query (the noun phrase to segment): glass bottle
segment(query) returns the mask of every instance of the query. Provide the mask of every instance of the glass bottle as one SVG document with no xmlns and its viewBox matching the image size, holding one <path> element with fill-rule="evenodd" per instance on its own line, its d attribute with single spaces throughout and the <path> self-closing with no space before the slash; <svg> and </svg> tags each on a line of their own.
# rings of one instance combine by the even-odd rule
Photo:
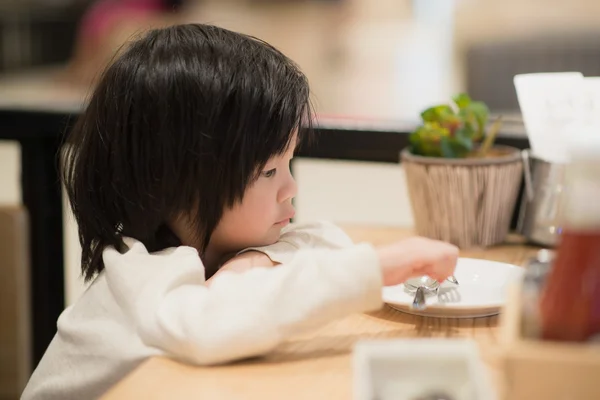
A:
<svg viewBox="0 0 600 400">
<path fill-rule="evenodd" d="M 543 339 L 565 341 L 585 341 L 600 333 L 600 131 L 598 134 L 574 139 L 569 150 L 571 160 L 566 169 L 566 177 L 569 188 L 562 199 L 561 212 L 563 231 L 553 264 L 540 299 L 541 332 Z"/>
</svg>

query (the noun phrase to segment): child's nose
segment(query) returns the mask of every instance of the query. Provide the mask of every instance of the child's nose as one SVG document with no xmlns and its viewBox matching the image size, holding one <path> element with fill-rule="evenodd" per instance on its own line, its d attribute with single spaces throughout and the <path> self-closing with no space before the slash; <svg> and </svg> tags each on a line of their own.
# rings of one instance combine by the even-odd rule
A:
<svg viewBox="0 0 600 400">
<path fill-rule="evenodd" d="M 284 185 L 280 191 L 279 190 L 278 202 L 283 203 L 288 201 L 294 198 L 297 194 L 298 189 L 297 184 L 294 178 L 290 175 L 286 181 Z"/>
</svg>

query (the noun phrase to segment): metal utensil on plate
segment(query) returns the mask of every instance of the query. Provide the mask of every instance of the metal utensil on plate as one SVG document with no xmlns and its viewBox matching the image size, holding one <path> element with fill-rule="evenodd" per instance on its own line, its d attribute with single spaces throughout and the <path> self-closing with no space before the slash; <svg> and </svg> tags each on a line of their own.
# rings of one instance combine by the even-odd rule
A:
<svg viewBox="0 0 600 400">
<path fill-rule="evenodd" d="M 418 310 L 422 310 L 426 308 L 426 294 L 432 293 L 437 294 L 440 284 L 438 281 L 427 276 L 421 276 L 423 277 L 413 278 L 408 280 L 404 282 L 404 286 L 410 291 L 415 291 L 415 296 L 411 307 Z"/>
</svg>

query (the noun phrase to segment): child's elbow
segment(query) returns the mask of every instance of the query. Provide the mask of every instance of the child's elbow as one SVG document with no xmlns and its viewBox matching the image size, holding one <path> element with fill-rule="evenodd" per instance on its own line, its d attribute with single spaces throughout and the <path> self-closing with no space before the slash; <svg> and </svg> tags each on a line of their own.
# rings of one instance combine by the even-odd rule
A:
<svg viewBox="0 0 600 400">
<path fill-rule="evenodd" d="M 226 344 L 208 343 L 200 343 L 196 342 L 187 347 L 186 351 L 182 352 L 178 358 L 193 365 L 202 366 L 216 366 L 251 358 L 263 356 L 271 352 L 277 345 L 279 341 L 269 340 L 263 340 L 250 342 L 246 340 L 235 343 Z"/>
</svg>

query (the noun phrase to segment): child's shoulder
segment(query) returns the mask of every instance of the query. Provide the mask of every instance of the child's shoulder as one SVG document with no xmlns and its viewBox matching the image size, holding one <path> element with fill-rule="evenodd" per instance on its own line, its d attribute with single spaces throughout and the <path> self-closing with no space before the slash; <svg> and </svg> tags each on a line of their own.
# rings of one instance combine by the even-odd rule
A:
<svg viewBox="0 0 600 400">
<path fill-rule="evenodd" d="M 251 250 L 261 252 L 267 255 L 272 260 L 279 263 L 285 263 L 290 262 L 298 251 L 310 249 L 315 250 L 330 250 L 346 248 L 354 245 L 353 241 L 346 234 L 343 230 L 331 222 L 323 221 L 292 223 L 283 229 L 280 239 L 275 243 L 271 245 L 259 247 L 254 247 L 246 249 L 240 253 Z"/>
<path fill-rule="evenodd" d="M 122 252 L 112 246 L 106 247 L 103 252 L 103 258 L 107 274 L 120 275 L 126 274 L 126 270 L 134 273 L 142 268 L 145 275 L 175 265 L 183 267 L 187 266 L 191 268 L 203 268 L 198 252 L 195 248 L 187 246 L 172 247 L 153 252 L 148 251 L 147 247 L 140 241 L 136 239 L 124 236 L 123 241 L 126 247 Z"/>
<path fill-rule="evenodd" d="M 353 241 L 349 237 L 341 228 L 332 222 L 324 220 L 319 220 L 311 222 L 292 223 L 282 231 L 281 241 L 304 241 L 304 246 L 319 247 L 341 248 L 353 245 Z"/>
</svg>

